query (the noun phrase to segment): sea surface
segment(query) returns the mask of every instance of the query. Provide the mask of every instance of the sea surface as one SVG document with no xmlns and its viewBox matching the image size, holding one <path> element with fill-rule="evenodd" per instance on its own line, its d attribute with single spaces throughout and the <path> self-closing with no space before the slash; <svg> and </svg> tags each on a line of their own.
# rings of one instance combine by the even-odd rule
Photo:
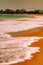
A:
<svg viewBox="0 0 43 65">
<path fill-rule="evenodd" d="M 43 45 L 43 16 L 35 16 L 35 18 L 25 18 L 11 19 L 3 20 L 2 22 L 0 19 L 0 65 L 8 65 L 12 64 L 16 65 L 14 64 L 18 65 L 22 65 L 23 62 L 23 65 L 25 64 L 26 65 L 32 65 L 31 61 L 32 63 L 32 60 L 34 64 L 33 65 L 35 64 L 35 60 L 36 61 L 38 65 L 39 63 L 43 62 L 39 59 L 42 59 L 40 58 L 42 55 L 41 47 L 43 49 L 41 46 Z M 39 61 L 37 62 L 36 60 L 37 60 Z"/>
</svg>

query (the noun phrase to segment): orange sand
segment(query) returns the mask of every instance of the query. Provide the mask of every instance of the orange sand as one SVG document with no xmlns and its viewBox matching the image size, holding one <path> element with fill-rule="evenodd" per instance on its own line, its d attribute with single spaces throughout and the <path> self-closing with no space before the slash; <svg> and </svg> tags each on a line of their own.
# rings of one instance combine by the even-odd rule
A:
<svg viewBox="0 0 43 65">
<path fill-rule="evenodd" d="M 31 60 L 27 60 L 23 62 L 15 63 L 17 64 L 11 64 L 14 65 L 43 65 L 43 39 L 40 39 L 39 42 L 36 42 L 31 45 L 32 48 L 32 46 L 35 47 L 35 46 L 38 47 L 36 46 L 40 47 L 40 52 L 38 53 L 33 54 L 33 58 Z M 27 33 L 26 31 L 26 34 L 21 35 L 23 34 L 21 34 L 17 36 L 43 36 L 43 28 L 41 28 L 40 31 L 34 32 L 35 33 L 31 32 L 33 33 Z"/>
<path fill-rule="evenodd" d="M 35 43 L 32 45 L 30 46 L 35 46 L 33 47 L 38 46 L 40 47 L 40 53 L 37 53 L 33 54 L 33 58 L 30 60 L 26 60 L 26 61 L 15 64 L 11 64 L 14 65 L 43 65 L 43 39 L 39 40 L 39 42 Z"/>
</svg>

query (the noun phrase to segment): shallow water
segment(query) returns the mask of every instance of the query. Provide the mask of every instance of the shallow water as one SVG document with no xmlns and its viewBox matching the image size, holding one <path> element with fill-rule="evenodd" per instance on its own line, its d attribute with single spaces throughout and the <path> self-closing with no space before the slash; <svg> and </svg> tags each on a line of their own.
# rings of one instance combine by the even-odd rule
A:
<svg viewBox="0 0 43 65">
<path fill-rule="evenodd" d="M 43 38 L 43 37 L 36 37 L 38 36 L 34 37 L 35 36 L 31 37 L 18 37 L 14 38 L 16 37 L 11 37 L 10 35 L 6 34 L 1 34 L 2 38 L 0 36 L 0 64 L 4 65 L 1 63 L 3 63 L 7 64 L 6 63 L 8 64 L 21 62 L 27 59 L 30 59 L 34 56 L 30 55 L 37 52 L 40 52 L 39 48 L 40 50 L 40 47 L 31 47 L 31 44 L 34 42 L 38 42 L 39 40 L 39 39 Z M 30 47 L 29 48 L 29 46 L 30 46 Z"/>
<path fill-rule="evenodd" d="M 25 21 L 19 21 L 9 20 L 1 22 L 0 20 L 0 55 L 1 53 L 0 58 L 0 64 L 3 65 L 11 64 L 15 63 L 13 64 L 27 60 L 29 60 L 33 58 L 31 57 L 35 57 L 31 54 L 39 52 L 40 54 L 40 47 L 39 46 L 33 47 L 35 46 L 31 47 L 31 46 L 33 43 L 37 43 L 40 39 L 43 39 L 43 37 L 38 36 L 40 37 L 36 36 L 29 37 L 31 36 L 25 37 L 21 37 L 17 36 L 19 37 L 15 36 L 17 37 L 12 37 L 12 35 L 6 33 L 12 32 L 16 32 L 20 31 L 27 30 L 38 27 L 43 27 L 43 17 L 37 17 L 33 19 L 28 19 Z M 33 32 L 33 34 L 34 34 L 34 33 Z M 39 43 L 38 42 L 38 44 L 39 44 Z M 7 58 L 7 59 L 6 60 L 6 58 Z"/>
<path fill-rule="evenodd" d="M 43 19 L 36 18 L 31 20 L 31 19 L 30 17 L 30 21 L 18 21 L 10 20 L 1 22 L 0 20 L 0 33 L 11 32 L 16 32 L 20 31 L 27 30 L 38 27 L 42 27 L 43 25 L 43 21 L 42 23 Z"/>
</svg>

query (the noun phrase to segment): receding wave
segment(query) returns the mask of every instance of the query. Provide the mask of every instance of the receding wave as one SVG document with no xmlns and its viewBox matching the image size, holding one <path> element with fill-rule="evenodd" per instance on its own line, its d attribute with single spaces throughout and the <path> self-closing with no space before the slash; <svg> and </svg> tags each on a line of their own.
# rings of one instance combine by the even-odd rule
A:
<svg viewBox="0 0 43 65">
<path fill-rule="evenodd" d="M 18 21 L 10 20 L 1 22 L 0 20 L 0 33 L 9 32 L 16 32 L 26 30 L 34 28 L 43 26 L 43 20 L 40 20 L 36 18 L 37 19 L 33 19 L 31 20 L 30 18 L 30 22 L 27 18 L 27 21 Z"/>
<path fill-rule="evenodd" d="M 14 20 L 0 21 L 0 65 L 5 65 L 15 63 L 13 64 L 20 62 L 30 59 L 32 59 L 33 55 L 31 54 L 35 53 L 40 52 L 40 47 L 31 47 L 31 44 L 35 42 L 38 42 L 40 38 L 41 40 L 43 37 L 42 37 L 38 36 L 40 37 L 35 36 L 29 37 L 31 36 L 27 37 L 18 37 L 20 36 L 16 37 L 18 36 L 14 37 L 9 34 L 6 33 L 15 32 L 15 33 L 19 31 L 29 30 L 34 28 L 34 29 L 38 27 L 43 27 L 43 18 L 42 17 L 38 17 L 37 19 L 37 17 L 33 19 L 27 19 L 26 21 L 22 20 L 20 21 Z M 34 32 L 33 33 L 34 35 Z M 23 34 L 24 34 L 24 33 L 23 32 Z M 15 35 L 15 34 L 14 33 L 14 35 Z"/>
<path fill-rule="evenodd" d="M 28 47 L 34 42 L 38 42 L 39 40 L 39 39 L 43 38 L 43 37 L 39 37 L 35 36 L 31 37 L 11 37 L 10 35 L 6 34 L 0 34 L 0 64 L 3 65 L 14 63 L 16 63 L 24 61 L 32 58 L 34 56 L 30 55 L 37 52 L 40 52 L 39 48 L 40 50 L 40 47 Z"/>
</svg>

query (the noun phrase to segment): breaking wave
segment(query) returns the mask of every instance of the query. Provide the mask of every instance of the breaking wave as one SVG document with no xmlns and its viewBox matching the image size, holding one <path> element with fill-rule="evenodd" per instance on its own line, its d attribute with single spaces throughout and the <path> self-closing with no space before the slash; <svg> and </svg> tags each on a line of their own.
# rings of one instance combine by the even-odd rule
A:
<svg viewBox="0 0 43 65">
<path fill-rule="evenodd" d="M 35 36 L 31 37 L 11 37 L 10 35 L 6 34 L 0 34 L 0 64 L 4 65 L 8 64 L 21 62 L 26 60 L 29 59 L 30 59 L 34 56 L 30 55 L 37 52 L 40 52 L 39 48 L 40 50 L 40 47 L 28 47 L 34 42 L 38 42 L 40 38 L 41 39 L 43 37 L 36 37 L 38 36 L 33 37 Z"/>
<path fill-rule="evenodd" d="M 43 21 L 42 23 L 43 19 L 41 19 L 42 17 L 37 18 L 37 17 L 34 19 L 30 19 L 26 21 L 16 21 L 12 20 L 4 21 L 1 22 L 0 20 L 0 63 L 1 65 L 5 65 L 15 63 L 13 64 L 20 62 L 30 59 L 34 56 L 30 54 L 32 54 L 38 52 L 40 52 L 40 47 L 28 47 L 31 46 L 32 43 L 40 41 L 38 40 L 42 38 L 43 38 L 43 37 L 31 36 L 33 37 L 13 37 L 9 34 L 5 34 L 8 32 L 16 32 L 30 29 L 43 26 Z"/>
<path fill-rule="evenodd" d="M 43 26 L 43 19 L 36 18 L 34 19 L 30 20 L 32 19 L 28 20 L 27 18 L 27 21 L 20 21 L 10 20 L 1 22 L 0 20 L 0 33 L 11 32 L 16 32 L 20 31 L 27 30 L 34 28 Z"/>
</svg>

